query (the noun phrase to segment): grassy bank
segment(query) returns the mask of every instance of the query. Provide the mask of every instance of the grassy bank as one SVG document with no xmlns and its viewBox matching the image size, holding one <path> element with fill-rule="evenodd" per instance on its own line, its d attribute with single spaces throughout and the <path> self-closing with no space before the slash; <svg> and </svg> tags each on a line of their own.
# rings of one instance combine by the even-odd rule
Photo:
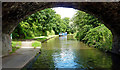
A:
<svg viewBox="0 0 120 70">
<path fill-rule="evenodd" d="M 21 41 L 30 40 L 31 41 L 35 41 L 32 43 L 32 47 L 36 48 L 37 47 L 41 47 L 41 42 L 47 41 L 48 40 L 56 36 L 59 36 L 57 35 L 50 35 L 48 36 L 33 37 L 29 37 L 26 39 L 18 39 L 20 40 L 15 39 L 17 40 L 13 39 L 12 44 L 12 52 L 9 53 L 12 53 L 16 51 L 16 50 L 20 48 L 21 44 Z"/>
<path fill-rule="evenodd" d="M 14 52 L 18 49 L 19 49 L 22 44 L 21 41 L 12 41 L 12 50 L 9 54 L 15 53 Z"/>
<path fill-rule="evenodd" d="M 56 36 L 59 36 L 57 35 L 50 35 L 48 36 L 44 36 L 36 37 L 33 39 L 41 42 L 47 41 L 47 40 Z"/>
<path fill-rule="evenodd" d="M 32 43 L 32 47 L 36 48 L 37 47 L 41 47 L 41 42 L 37 41 L 36 41 Z"/>
</svg>

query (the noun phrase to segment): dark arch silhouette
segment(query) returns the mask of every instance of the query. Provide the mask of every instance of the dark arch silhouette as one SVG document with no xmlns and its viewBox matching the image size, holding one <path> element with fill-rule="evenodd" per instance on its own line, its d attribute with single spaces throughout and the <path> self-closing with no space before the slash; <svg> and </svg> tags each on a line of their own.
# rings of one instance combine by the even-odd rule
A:
<svg viewBox="0 0 120 70">
<path fill-rule="evenodd" d="M 118 54 L 120 54 L 120 2 L 14 2 L 6 3 L 8 2 L 3 2 L 2 5 L 2 36 L 3 50 L 2 48 L 3 55 L 7 55 L 8 53 L 9 48 L 10 50 L 9 46 L 11 45 L 10 42 L 11 42 L 10 35 L 13 31 L 15 28 L 19 23 L 21 21 L 26 17 L 31 14 L 36 12 L 37 11 L 42 10 L 47 8 L 60 7 L 66 7 L 73 8 L 79 10 L 81 10 L 90 14 L 94 15 L 96 17 L 112 31 L 113 37 L 113 48 L 112 52 Z"/>
</svg>

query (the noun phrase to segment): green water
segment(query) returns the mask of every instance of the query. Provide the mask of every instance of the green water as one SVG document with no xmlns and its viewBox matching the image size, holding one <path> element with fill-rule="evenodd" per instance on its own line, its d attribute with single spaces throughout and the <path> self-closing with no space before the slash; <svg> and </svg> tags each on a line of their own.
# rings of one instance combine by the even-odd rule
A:
<svg viewBox="0 0 120 70">
<path fill-rule="evenodd" d="M 83 43 L 79 41 L 75 40 L 71 40 L 72 38 L 72 36 L 64 36 L 62 37 L 57 37 L 47 41 L 47 42 L 42 43 L 42 46 L 41 53 L 35 62 L 33 63 L 31 68 L 34 69 L 34 68 L 41 69 L 39 70 L 46 69 L 59 70 L 63 69 L 61 70 L 72 70 L 70 69 L 75 70 L 120 70 L 120 61 L 118 56 L 105 53 L 101 51 L 100 51 L 97 49 L 89 47 Z"/>
</svg>

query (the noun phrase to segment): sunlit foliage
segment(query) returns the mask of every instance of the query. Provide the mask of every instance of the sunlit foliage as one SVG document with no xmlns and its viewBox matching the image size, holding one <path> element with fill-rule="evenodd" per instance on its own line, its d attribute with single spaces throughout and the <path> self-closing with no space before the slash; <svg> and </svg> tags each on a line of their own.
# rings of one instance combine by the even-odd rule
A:
<svg viewBox="0 0 120 70">
<path fill-rule="evenodd" d="M 59 14 L 55 14 L 57 13 L 53 10 L 49 8 L 47 9 L 45 9 L 41 11 L 39 11 L 31 15 L 21 22 L 20 23 L 17 27 L 12 34 L 13 34 L 13 39 L 18 38 L 26 38 L 39 36 L 44 35 L 44 36 L 53 35 L 57 34 L 61 32 L 66 32 L 70 33 L 71 29 L 70 31 L 70 27 L 69 25 L 70 19 L 66 17 L 62 19 L 61 20 L 61 16 Z"/>
<path fill-rule="evenodd" d="M 98 20 L 98 19 L 93 16 L 90 15 L 84 12 L 80 11 L 78 11 L 74 16 L 72 20 L 73 22 L 75 27 L 77 27 L 76 29 L 77 33 L 75 34 L 77 39 L 81 41 L 82 41 L 90 46 L 96 47 L 97 48 L 101 48 L 105 50 L 111 50 L 112 48 L 112 34 L 110 30 L 103 24 L 99 21 Z"/>
</svg>

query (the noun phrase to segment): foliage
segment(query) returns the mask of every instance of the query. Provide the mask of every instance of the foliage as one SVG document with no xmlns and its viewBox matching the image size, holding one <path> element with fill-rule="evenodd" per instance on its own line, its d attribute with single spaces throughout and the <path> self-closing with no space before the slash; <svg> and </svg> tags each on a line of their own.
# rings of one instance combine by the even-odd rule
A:
<svg viewBox="0 0 120 70">
<path fill-rule="evenodd" d="M 56 14 L 56 12 L 50 8 L 46 9 L 45 9 L 41 11 L 39 11 L 29 16 L 24 20 L 21 22 L 20 23 L 16 28 L 12 34 L 13 34 L 13 39 L 17 38 L 18 39 L 22 38 L 25 39 L 29 37 L 33 37 L 45 35 L 45 36 L 59 34 L 61 32 L 66 32 L 70 33 L 71 29 L 70 31 L 70 27 L 69 25 L 70 19 L 66 17 L 62 19 L 61 20 L 61 16 L 58 14 Z"/>
<path fill-rule="evenodd" d="M 48 38 L 43 37 L 45 38 L 37 38 L 36 40 L 41 42 L 46 40 Z"/>
<path fill-rule="evenodd" d="M 98 19 L 93 16 L 91 16 L 91 15 L 81 11 L 78 11 L 74 16 L 72 19 L 73 23 L 74 29 L 76 29 L 76 34 L 75 34 L 77 39 L 81 41 L 82 41 L 90 46 L 97 47 L 95 48 L 100 48 L 106 50 L 111 50 L 112 48 L 112 34 L 110 30 L 103 24 L 99 21 L 98 20 Z"/>
<path fill-rule="evenodd" d="M 14 53 L 17 49 L 19 49 L 21 45 L 21 41 L 12 41 L 12 52 L 11 50 L 10 54 Z"/>
<path fill-rule="evenodd" d="M 12 47 L 17 47 L 15 46 L 20 47 L 22 43 L 20 42 L 22 41 L 12 41 Z"/>
<path fill-rule="evenodd" d="M 84 41 L 86 41 L 84 42 L 92 46 L 93 46 L 93 45 L 98 48 L 101 48 L 109 50 L 113 48 L 111 47 L 112 45 L 112 34 L 109 29 L 102 24 L 102 25 L 95 28 L 89 30 L 83 40 Z"/>
<path fill-rule="evenodd" d="M 41 47 L 41 42 L 37 41 L 36 41 L 32 43 L 32 47 L 36 48 L 37 47 Z"/>
<path fill-rule="evenodd" d="M 49 35 L 55 35 L 55 31 L 53 30 L 51 30 Z"/>
</svg>

